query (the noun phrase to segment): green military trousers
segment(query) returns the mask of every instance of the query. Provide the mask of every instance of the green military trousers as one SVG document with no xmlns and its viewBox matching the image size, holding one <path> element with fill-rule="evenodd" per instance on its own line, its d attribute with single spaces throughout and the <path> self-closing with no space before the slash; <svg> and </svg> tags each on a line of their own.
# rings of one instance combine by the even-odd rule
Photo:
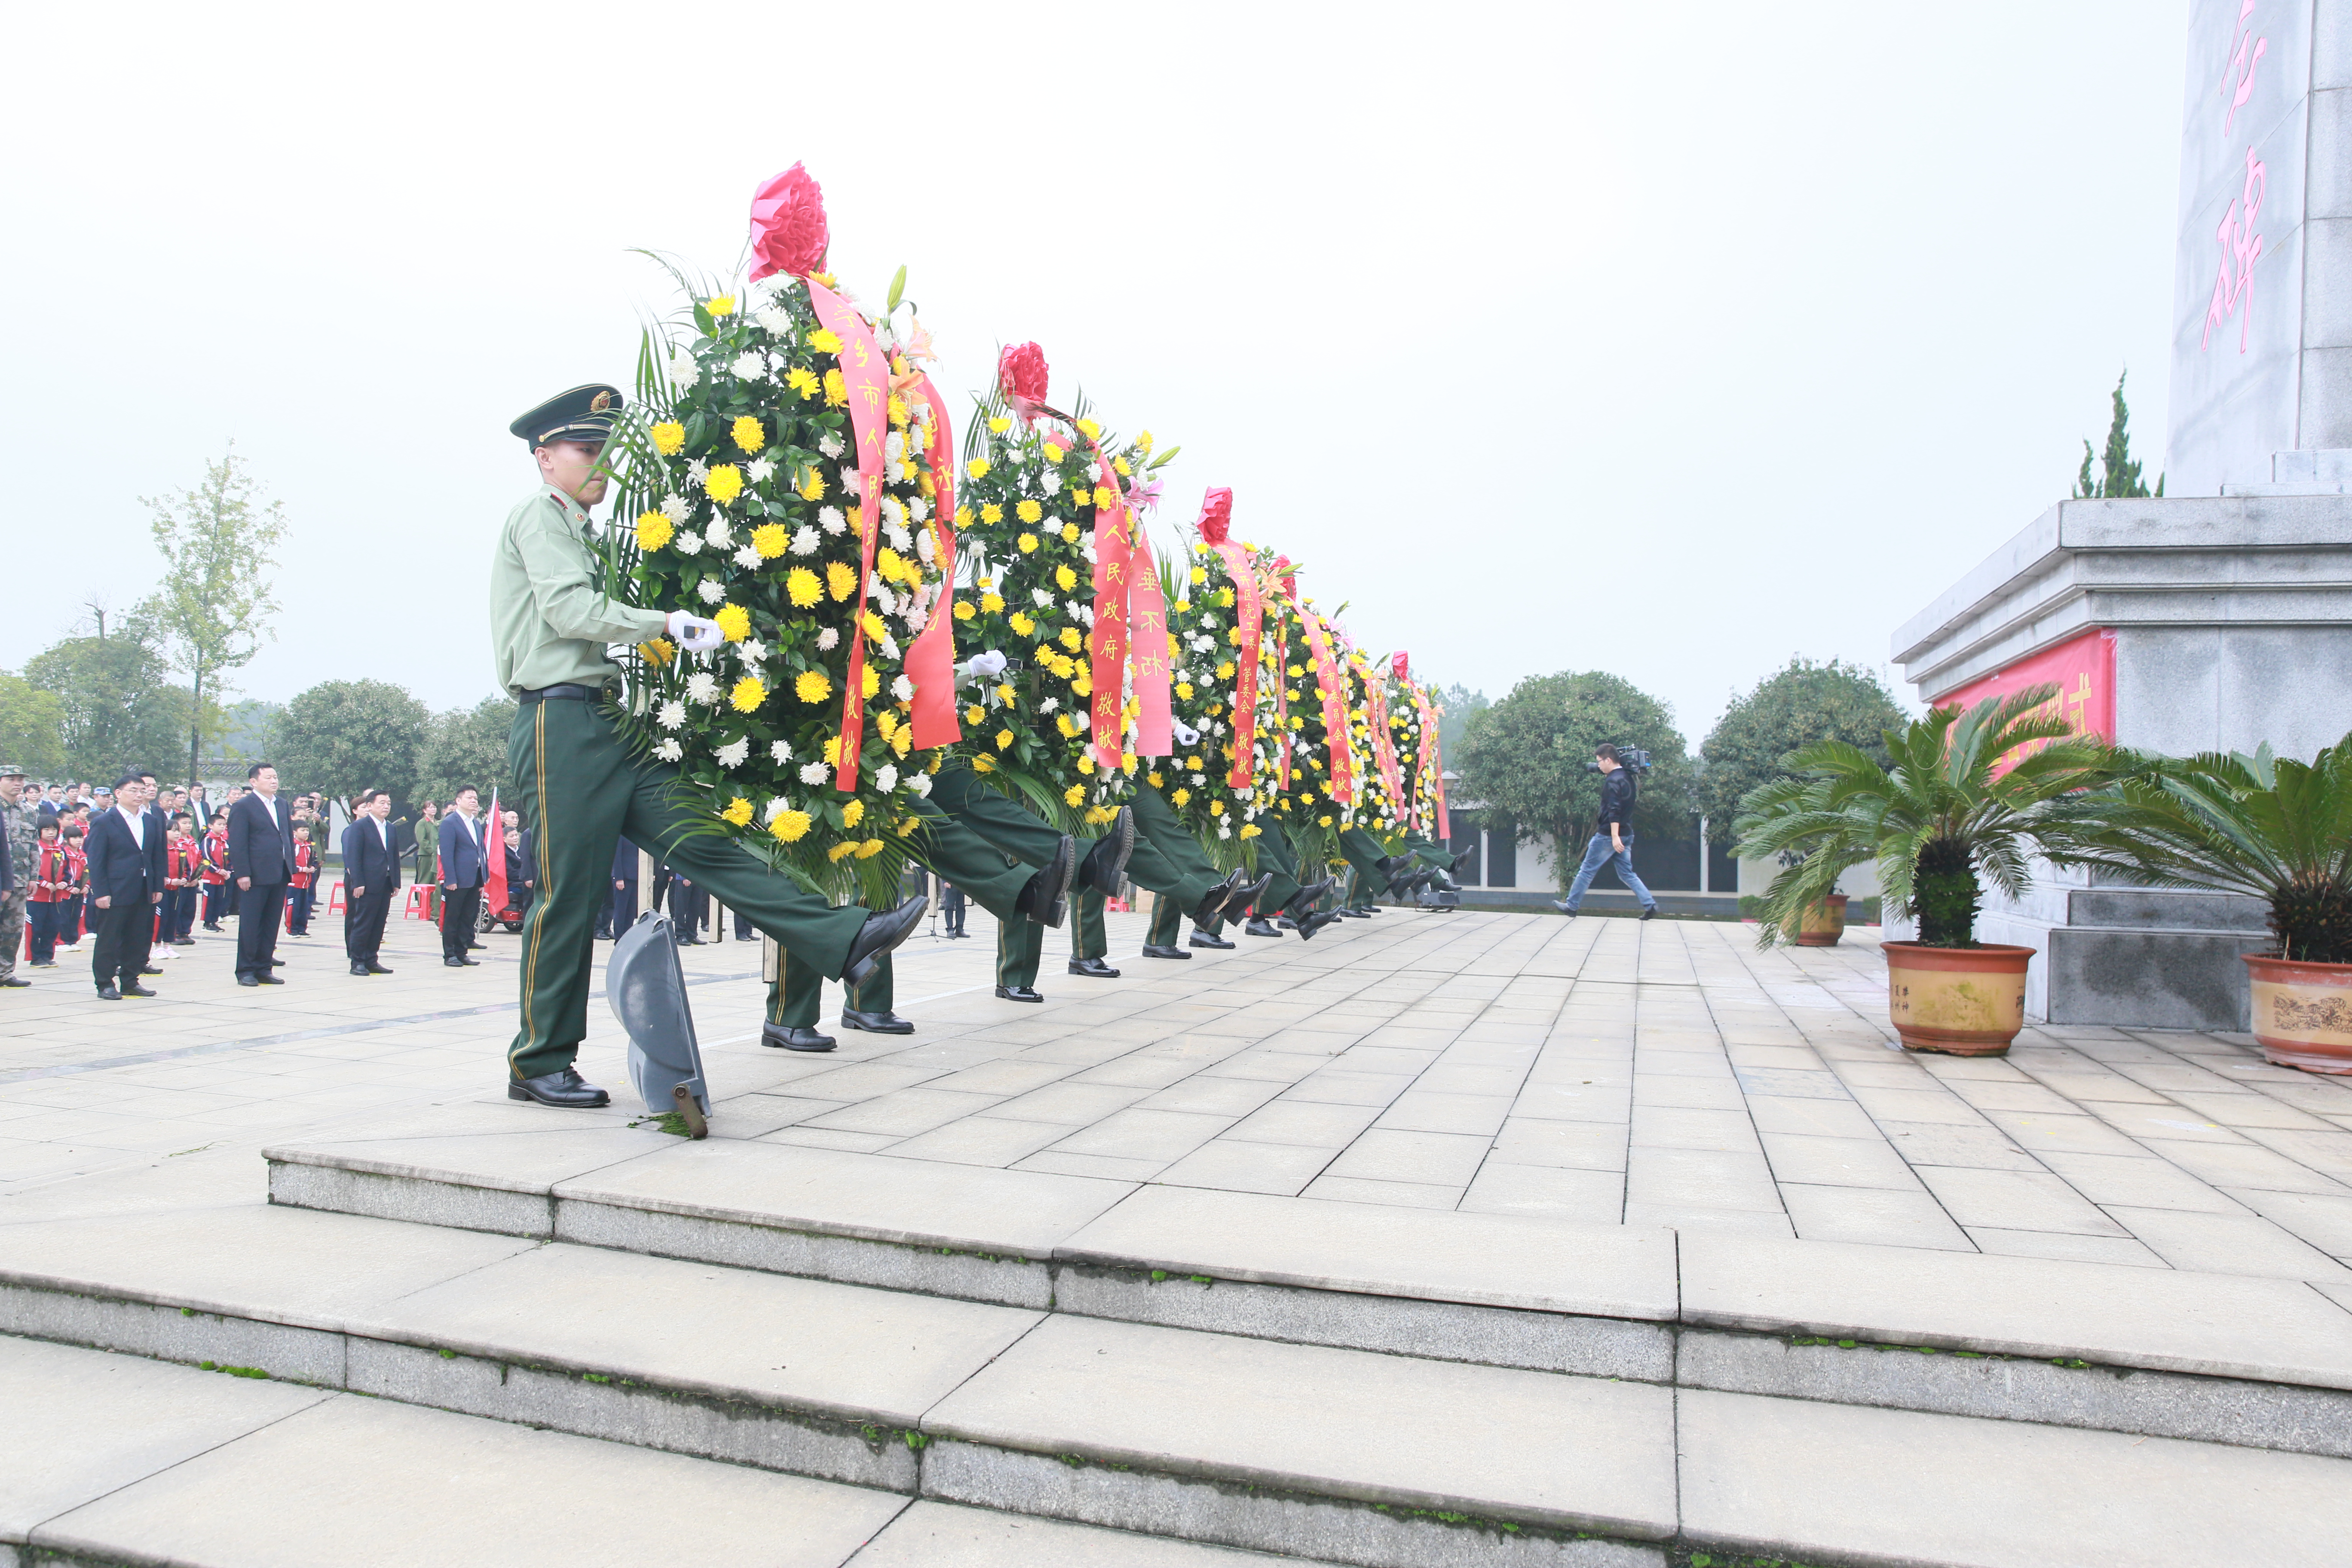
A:
<svg viewBox="0 0 2352 1568">
<path fill-rule="evenodd" d="M 1147 932 L 1147 944 L 1154 946 L 1167 947 L 1177 945 L 1187 910 L 1177 900 L 1164 895 L 1155 899 L 1152 916 Z"/>
<path fill-rule="evenodd" d="M 824 975 L 813 965 L 798 960 L 787 950 L 779 952 L 780 978 L 772 998 L 767 1022 L 780 1026 L 814 1028 L 820 1026 Z M 862 983 L 846 986 L 844 1005 L 852 1010 L 863 1012 L 891 1012 L 895 1000 L 894 973 L 890 956 L 886 953 Z M 1015 924 L 1026 926 L 1033 923 L 1018 920 Z"/>
<path fill-rule="evenodd" d="M 1361 828 L 1350 828 L 1340 834 L 1341 851 L 1352 869 L 1347 908 L 1370 909 L 1388 889 L 1388 880 L 1377 863 L 1390 853 L 1369 832 Z"/>
<path fill-rule="evenodd" d="M 1190 910 L 1223 879 L 1158 792 L 1147 784 L 1139 786 L 1130 801 L 1137 833 L 1125 874 L 1129 880 L 1154 892 L 1174 896 Z M 1005 795 L 980 783 L 971 770 L 950 763 L 936 777 L 931 801 L 987 843 L 1031 866 L 1041 867 L 1049 861 L 1062 837 L 1059 831 Z M 1082 859 L 1098 840 L 1082 837 L 1076 840 L 1076 856 Z"/>
<path fill-rule="evenodd" d="M 1042 962 L 1044 928 L 1028 921 L 1000 923 L 996 984 L 1008 987 L 1034 987 Z M 1104 958 L 1108 953 L 1106 896 L 1093 888 L 1074 888 L 1072 892 L 1071 953 L 1074 960 Z"/>
<path fill-rule="evenodd" d="M 868 911 L 854 907 L 836 909 L 706 827 L 709 819 L 685 798 L 675 768 L 635 757 L 597 703 L 558 700 L 522 704 L 509 733 L 509 761 L 519 810 L 532 837 L 534 894 L 521 930 L 520 1027 L 507 1056 L 513 1079 L 538 1077 L 572 1066 L 585 1031 L 597 914 L 609 899 L 615 843 L 623 836 L 739 910 L 816 973 L 838 976 Z"/>
<path fill-rule="evenodd" d="M 1301 882 L 1297 856 L 1278 819 L 1263 815 L 1259 822 L 1264 830 L 1256 840 L 1257 868 L 1261 874 L 1271 873 L 1274 879 L 1254 906 L 1253 913 L 1261 918 L 1272 919 L 1300 891 Z"/>
</svg>

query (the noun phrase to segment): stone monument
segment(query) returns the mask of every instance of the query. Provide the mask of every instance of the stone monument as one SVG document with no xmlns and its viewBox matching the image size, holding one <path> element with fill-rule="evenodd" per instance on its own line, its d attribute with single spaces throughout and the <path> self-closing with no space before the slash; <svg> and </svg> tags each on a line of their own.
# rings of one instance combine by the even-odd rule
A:
<svg viewBox="0 0 2352 1568">
<path fill-rule="evenodd" d="M 2352 731 L 2352 0 L 2195 0 L 2190 22 L 2166 498 L 2061 501 L 1897 631 L 1893 652 L 1924 700 L 1946 706 L 2048 682 L 2060 689 L 2053 705 L 2078 731 L 2168 754 L 2257 747 L 2305 757 Z M 1988 893 L 1979 938 L 2037 948 L 2029 980 L 2028 1016 L 2045 1022 L 2233 1030 L 2246 1027 L 2248 987 L 2240 954 L 2267 946 L 2263 906 L 2246 898 L 2105 886 L 2048 871 L 2022 903 Z"/>
</svg>

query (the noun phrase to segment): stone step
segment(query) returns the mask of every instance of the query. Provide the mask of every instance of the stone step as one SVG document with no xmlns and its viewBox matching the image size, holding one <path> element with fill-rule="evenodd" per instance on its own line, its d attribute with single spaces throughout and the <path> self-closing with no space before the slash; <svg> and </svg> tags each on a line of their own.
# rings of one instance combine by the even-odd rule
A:
<svg viewBox="0 0 2352 1568">
<path fill-rule="evenodd" d="M 2352 1311 L 2305 1282 L 1905 1248 L 1358 1205 L 973 1167 L 717 1137 L 691 1143 L 618 1129 L 315 1142 L 268 1150 L 273 1203 L 439 1224 L 1047 1311 L 1491 1365 L 2352 1457 Z"/>
<path fill-rule="evenodd" d="M 910 1532 L 875 1562 L 1213 1563 L 1213 1546 L 1381 1568 L 1489 1563 L 1658 1568 L 1713 1551 L 1869 1565 L 2258 1564 L 2323 1560 L 2352 1526 L 2352 1461 L 2095 1431 L 1498 1368 L 961 1302 L 572 1247 L 464 1236 L 392 1222 L 245 1207 L 0 1227 L 11 1270 L 6 1328 L 105 1336 L 150 1356 L 186 1361 L 212 1343 L 326 1374 L 307 1387 L 269 1363 L 203 1356 L 216 1371 L 0 1337 L 0 1543 L 107 1563 L 246 1563 L 842 1561 L 870 1535 Z M 68 1227 L 121 1276 L 28 1284 L 24 1258 L 69 1265 Z M 1036 1520 L 1160 1537 L 1065 1536 Z M 59 1310 L 46 1325 L 25 1318 L 44 1299 Z M 990 1511 L 907 1509 L 910 1498 Z"/>
<path fill-rule="evenodd" d="M 0 1564 L 39 1562 L 201 1564 L 205 1568 L 373 1568 L 393 1563 L 441 1568 L 749 1563 L 899 1568 L 951 1563 L 961 1568 L 1244 1568 L 1265 1558 L 1186 1542 L 967 1508 L 269 1380 L 242 1378 L 71 1347 L 0 1336 Z"/>
</svg>

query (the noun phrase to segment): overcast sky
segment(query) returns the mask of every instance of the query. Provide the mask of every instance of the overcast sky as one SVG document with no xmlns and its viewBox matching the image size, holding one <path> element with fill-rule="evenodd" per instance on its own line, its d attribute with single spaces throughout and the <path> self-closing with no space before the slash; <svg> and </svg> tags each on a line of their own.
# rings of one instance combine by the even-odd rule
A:
<svg viewBox="0 0 2352 1568">
<path fill-rule="evenodd" d="M 535 477 L 507 422 L 563 386 L 630 377 L 640 321 L 675 302 L 641 246 L 719 269 L 737 264 L 751 188 L 797 160 L 824 184 L 843 281 L 876 300 L 904 261 L 952 397 L 985 384 L 1000 342 L 1043 343 L 1061 397 L 1082 386 L 1110 426 L 1180 445 L 1160 521 L 1190 521 L 1205 485 L 1234 487 L 1237 533 L 1286 550 L 1366 646 L 1411 649 L 1420 674 L 1501 695 L 1521 678 L 1576 668 L 1613 670 L 1670 702 L 1694 746 L 1727 700 L 1797 654 L 1885 665 L 1891 629 L 2063 494 L 2126 364 L 2142 455 L 2161 463 L 2186 20 L 2185 0 L 1976 0 L 1973 4 L 1022 6 L 613 5 L 141 6 L 13 14 L 1 271 L 14 319 L 4 399 L 10 544 L 0 664 L 14 668 L 68 631 L 89 590 L 127 608 L 156 580 L 142 497 L 194 484 L 231 439 L 290 520 L 277 639 L 236 678 L 241 694 L 280 701 L 325 679 L 390 679 L 442 709 L 491 694 L 485 587 L 495 530 Z"/>
</svg>

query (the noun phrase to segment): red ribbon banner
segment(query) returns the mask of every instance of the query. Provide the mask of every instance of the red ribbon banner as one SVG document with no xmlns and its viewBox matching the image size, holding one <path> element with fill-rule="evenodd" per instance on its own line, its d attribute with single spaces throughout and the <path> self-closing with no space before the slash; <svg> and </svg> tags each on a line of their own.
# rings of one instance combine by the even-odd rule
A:
<svg viewBox="0 0 2352 1568">
<path fill-rule="evenodd" d="M 1329 790 L 1332 799 L 1344 805 L 1352 800 L 1356 792 L 1355 769 L 1345 707 L 1346 678 L 1334 653 L 1328 631 L 1318 615 L 1302 604 L 1297 610 L 1306 631 L 1314 674 L 1321 692 L 1321 704 L 1326 730 Z"/>
<path fill-rule="evenodd" d="M 1132 550 L 1129 557 L 1129 622 L 1133 688 L 1139 700 L 1138 734 L 1135 749 L 1138 756 L 1164 757 L 1172 754 L 1171 697 L 1171 663 L 1165 597 L 1148 537 L 1141 526 L 1139 514 L 1129 511 Z"/>
<path fill-rule="evenodd" d="M 908 649 L 905 664 L 914 692 L 911 707 L 911 745 L 918 749 L 949 745 L 961 740 L 954 694 L 953 622 L 956 555 L 954 468 L 955 454 L 947 404 L 927 374 L 909 390 L 928 401 L 932 408 L 931 439 L 927 450 L 936 487 L 931 524 L 935 558 L 943 574 L 942 589 L 924 627 Z"/>
<path fill-rule="evenodd" d="M 877 545 L 879 502 L 886 479 L 885 444 L 888 428 L 888 363 L 861 315 L 838 295 L 812 279 L 807 280 L 812 304 L 822 325 L 840 340 L 839 365 L 846 384 L 860 483 L 858 522 L 862 555 L 856 596 L 835 777 L 837 790 L 855 793 L 858 786 L 864 710 L 867 594 Z"/>
<path fill-rule="evenodd" d="M 1237 668 L 1233 712 L 1233 764 L 1226 782 L 1234 789 L 1249 787 L 1254 771 L 1253 750 L 1255 739 L 1255 710 L 1263 627 L 1262 601 L 1250 555 L 1239 542 L 1227 539 L 1213 542 L 1211 547 L 1225 563 L 1236 594 L 1235 616 L 1242 634 L 1237 649 Z"/>
<path fill-rule="evenodd" d="M 1129 637 L 1128 609 L 1130 555 L 1127 503 L 1114 470 L 1097 453 L 1097 500 L 1094 518 L 1094 624 L 1089 638 L 1091 646 L 1090 750 L 1097 765 L 1108 770 L 1118 768 L 1122 755 L 1125 676 Z M 1108 506 L 1100 504 L 1100 490 L 1107 486 L 1114 499 Z"/>
<path fill-rule="evenodd" d="M 1390 799 L 1393 817 L 1402 822 L 1406 806 L 1402 780 L 1402 769 L 1388 721 L 1387 673 L 1375 665 L 1367 679 L 1368 694 L 1367 710 L 1368 724 L 1372 737 L 1374 756 L 1383 787 Z"/>
<path fill-rule="evenodd" d="M 1432 702 L 1426 689 L 1416 692 L 1422 727 L 1421 766 L 1423 776 L 1428 780 L 1433 802 L 1434 824 L 1423 820 L 1422 829 L 1434 837 L 1444 839 L 1449 837 L 1440 740 L 1440 722 L 1444 709 Z"/>
</svg>

